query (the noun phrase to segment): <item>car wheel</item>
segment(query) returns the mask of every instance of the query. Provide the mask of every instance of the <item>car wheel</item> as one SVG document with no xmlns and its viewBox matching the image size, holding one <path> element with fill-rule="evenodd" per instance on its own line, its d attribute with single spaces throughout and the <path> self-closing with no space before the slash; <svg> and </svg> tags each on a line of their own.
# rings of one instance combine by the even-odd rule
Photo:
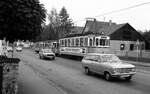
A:
<svg viewBox="0 0 150 94">
<path fill-rule="evenodd" d="M 85 74 L 90 75 L 91 73 L 90 69 L 86 67 L 84 68 Z"/>
<path fill-rule="evenodd" d="M 132 79 L 132 76 L 128 76 L 130 77 L 125 77 L 126 80 L 129 81 Z"/>
<path fill-rule="evenodd" d="M 104 75 L 105 76 L 105 80 L 110 81 L 112 78 L 110 74 L 111 73 L 106 72 Z"/>
<path fill-rule="evenodd" d="M 55 60 L 55 57 L 53 57 L 53 60 Z"/>
</svg>

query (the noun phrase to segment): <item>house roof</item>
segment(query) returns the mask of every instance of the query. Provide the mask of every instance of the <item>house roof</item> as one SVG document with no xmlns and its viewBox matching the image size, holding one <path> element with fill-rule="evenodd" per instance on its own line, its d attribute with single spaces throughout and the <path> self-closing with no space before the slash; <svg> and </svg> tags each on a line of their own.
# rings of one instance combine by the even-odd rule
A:
<svg viewBox="0 0 150 94">
<path fill-rule="evenodd" d="M 71 30 L 73 34 L 74 33 L 82 33 L 82 32 L 84 28 L 85 27 L 76 26 Z"/>
<path fill-rule="evenodd" d="M 109 35 L 116 31 L 127 24 L 129 23 L 120 24 L 112 23 L 113 22 L 108 22 L 94 21 L 87 21 L 85 25 L 85 27 L 76 27 L 71 31 L 75 31 L 74 32 L 64 37 L 71 37 L 78 36 L 82 36 L 90 34 L 100 34 Z"/>
<path fill-rule="evenodd" d="M 83 34 L 89 32 L 97 33 L 100 34 L 105 33 L 103 34 L 109 35 L 117 30 L 127 24 L 128 23 L 122 24 L 118 24 L 110 22 L 106 22 L 96 21 L 87 21 L 85 27 L 83 31 Z"/>
<path fill-rule="evenodd" d="M 103 32 L 104 34 L 109 35 L 116 31 L 127 24 L 127 23 L 123 24 L 117 24 L 109 26 L 105 26 L 99 29 L 98 32 L 101 33 Z"/>
</svg>

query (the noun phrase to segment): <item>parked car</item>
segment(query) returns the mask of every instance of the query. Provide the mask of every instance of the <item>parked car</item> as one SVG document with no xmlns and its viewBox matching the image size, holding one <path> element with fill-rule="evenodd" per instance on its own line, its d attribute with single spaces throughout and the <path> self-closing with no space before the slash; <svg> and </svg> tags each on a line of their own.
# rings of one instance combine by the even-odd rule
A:
<svg viewBox="0 0 150 94">
<path fill-rule="evenodd" d="M 52 52 L 52 49 L 41 49 L 39 52 L 39 58 L 42 59 L 47 59 L 45 58 L 50 59 L 54 60 L 55 58 L 55 53 Z"/>
<path fill-rule="evenodd" d="M 8 52 L 13 52 L 13 48 L 10 46 L 8 46 L 7 49 Z"/>
<path fill-rule="evenodd" d="M 22 50 L 22 48 L 23 47 L 20 46 L 16 47 L 16 51 L 19 52 L 23 51 Z"/>
<path fill-rule="evenodd" d="M 127 80 L 131 80 L 132 76 L 136 73 L 135 69 L 136 69 L 134 65 L 127 63 L 123 63 L 116 55 L 112 54 L 104 54 L 94 53 L 90 53 L 86 55 L 82 60 L 82 66 L 86 74 L 90 74 L 92 72 L 97 73 L 103 75 L 104 75 L 104 76 L 106 80 L 110 80 L 114 77 L 121 78 L 125 78 Z"/>
<path fill-rule="evenodd" d="M 37 47 L 33 49 L 35 50 L 34 51 L 37 53 L 39 53 L 40 49 L 41 48 Z"/>
</svg>

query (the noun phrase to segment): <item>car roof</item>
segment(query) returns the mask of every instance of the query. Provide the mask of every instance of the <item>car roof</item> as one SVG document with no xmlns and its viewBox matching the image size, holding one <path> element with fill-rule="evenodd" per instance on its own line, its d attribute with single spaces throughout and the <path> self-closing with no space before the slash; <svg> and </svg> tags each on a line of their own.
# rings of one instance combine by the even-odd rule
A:
<svg viewBox="0 0 150 94">
<path fill-rule="evenodd" d="M 116 54 L 112 54 L 100 53 L 87 53 L 87 55 L 114 55 Z"/>
</svg>

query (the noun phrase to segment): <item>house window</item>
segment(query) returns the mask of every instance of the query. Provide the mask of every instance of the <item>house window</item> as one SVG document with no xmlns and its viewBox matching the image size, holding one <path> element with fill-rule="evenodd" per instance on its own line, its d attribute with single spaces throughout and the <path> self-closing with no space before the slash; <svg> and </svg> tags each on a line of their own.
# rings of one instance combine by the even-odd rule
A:
<svg viewBox="0 0 150 94">
<path fill-rule="evenodd" d="M 125 44 L 120 44 L 120 50 L 125 50 Z"/>
<path fill-rule="evenodd" d="M 145 49 L 145 45 L 143 43 L 141 46 L 141 50 L 144 50 Z"/>
<path fill-rule="evenodd" d="M 130 49 L 131 51 L 134 50 L 134 44 L 130 44 Z"/>
</svg>

